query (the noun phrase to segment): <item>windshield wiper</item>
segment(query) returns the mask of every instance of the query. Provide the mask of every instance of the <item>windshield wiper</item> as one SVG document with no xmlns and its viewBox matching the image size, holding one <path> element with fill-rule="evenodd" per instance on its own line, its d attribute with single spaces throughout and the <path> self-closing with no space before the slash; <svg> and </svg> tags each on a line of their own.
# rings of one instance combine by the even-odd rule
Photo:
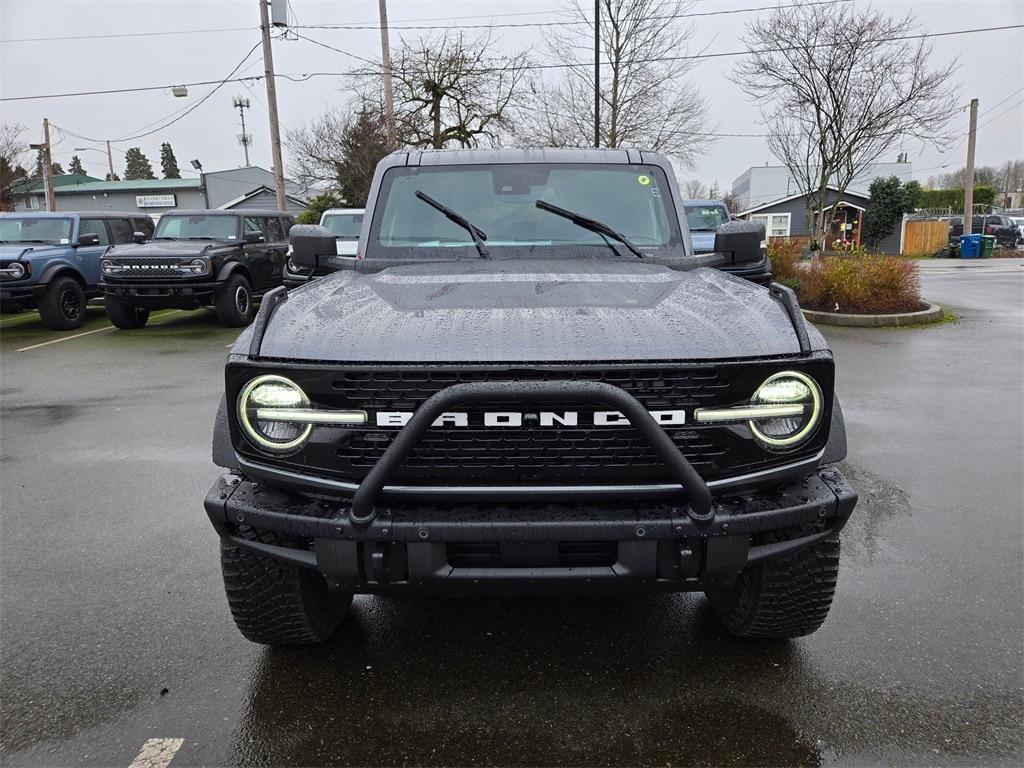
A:
<svg viewBox="0 0 1024 768">
<path fill-rule="evenodd" d="M 446 216 L 449 220 L 467 230 L 471 235 L 481 258 L 488 258 L 489 252 L 484 242 L 487 238 L 486 234 L 471 223 L 463 216 L 419 190 L 416 190 L 414 195 Z"/>
<path fill-rule="evenodd" d="M 568 219 L 579 226 L 594 232 L 611 238 L 621 243 L 638 258 L 643 260 L 644 256 L 640 249 L 625 236 L 602 222 L 556 206 L 543 200 L 537 200 L 534 205 L 540 209 Z"/>
</svg>

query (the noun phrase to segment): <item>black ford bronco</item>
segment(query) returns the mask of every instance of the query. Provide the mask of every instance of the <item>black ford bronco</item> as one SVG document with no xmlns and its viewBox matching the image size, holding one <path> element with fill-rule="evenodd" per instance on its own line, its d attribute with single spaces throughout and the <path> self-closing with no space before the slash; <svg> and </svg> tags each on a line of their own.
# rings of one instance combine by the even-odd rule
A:
<svg viewBox="0 0 1024 768">
<path fill-rule="evenodd" d="M 145 326 L 152 309 L 167 308 L 193 309 L 212 306 L 222 324 L 231 327 L 247 326 L 255 315 L 254 298 L 281 284 L 283 267 L 288 249 L 287 234 L 293 223 L 292 216 L 275 212 L 203 210 L 169 212 L 161 217 L 151 241 L 141 232 L 135 232 L 135 244 L 117 246 L 109 250 L 100 264 L 106 312 L 112 324 L 125 330 Z"/>
<path fill-rule="evenodd" d="M 789 638 L 816 631 L 829 611 L 836 584 L 842 530 L 857 498 L 834 465 L 846 455 L 845 430 L 834 388 L 834 360 L 822 336 L 805 324 L 792 291 L 780 285 L 763 287 L 722 271 L 762 260 L 764 230 L 757 224 L 730 221 L 718 229 L 714 253 L 694 255 L 670 164 L 659 155 L 635 150 L 442 150 L 394 153 L 377 166 L 354 264 L 301 288 L 268 292 L 253 325 L 238 338 L 226 366 L 226 393 L 215 424 L 213 460 L 227 470 L 210 491 L 204 506 L 220 538 L 223 573 L 230 609 L 244 637 L 265 644 L 323 642 L 335 632 L 355 594 L 558 589 L 704 591 L 719 619 L 736 635 Z M 334 235 L 316 226 L 294 227 L 291 258 L 312 268 L 335 252 Z"/>
</svg>

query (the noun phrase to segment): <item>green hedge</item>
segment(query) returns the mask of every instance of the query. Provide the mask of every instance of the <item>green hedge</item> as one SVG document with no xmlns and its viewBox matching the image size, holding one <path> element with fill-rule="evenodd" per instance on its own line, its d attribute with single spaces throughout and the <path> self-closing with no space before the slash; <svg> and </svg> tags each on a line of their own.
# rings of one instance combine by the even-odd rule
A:
<svg viewBox="0 0 1024 768">
<path fill-rule="evenodd" d="M 951 207 L 962 210 L 964 202 L 964 188 L 950 189 L 922 190 L 920 198 L 917 204 L 919 208 L 936 208 Z M 996 198 L 996 189 L 990 185 L 977 185 L 974 189 L 974 205 L 993 205 Z"/>
</svg>

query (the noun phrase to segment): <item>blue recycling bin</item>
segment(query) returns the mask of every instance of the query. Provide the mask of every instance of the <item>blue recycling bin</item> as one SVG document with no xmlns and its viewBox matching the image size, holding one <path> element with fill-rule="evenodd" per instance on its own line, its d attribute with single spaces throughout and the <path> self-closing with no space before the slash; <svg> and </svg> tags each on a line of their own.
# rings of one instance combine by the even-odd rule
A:
<svg viewBox="0 0 1024 768">
<path fill-rule="evenodd" d="M 960 235 L 960 242 L 961 258 L 980 258 L 981 254 L 982 239 L 982 235 L 978 234 Z"/>
</svg>

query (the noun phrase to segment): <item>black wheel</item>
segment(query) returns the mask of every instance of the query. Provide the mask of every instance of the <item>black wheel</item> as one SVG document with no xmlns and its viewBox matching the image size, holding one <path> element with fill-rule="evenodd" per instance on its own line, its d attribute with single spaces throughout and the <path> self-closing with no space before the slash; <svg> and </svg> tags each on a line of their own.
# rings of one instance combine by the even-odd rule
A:
<svg viewBox="0 0 1024 768">
<path fill-rule="evenodd" d="M 121 329 L 134 329 L 144 327 L 149 320 L 150 309 L 126 304 L 112 296 L 104 296 L 104 302 L 105 310 L 108 318 L 113 325 Z"/>
<path fill-rule="evenodd" d="M 247 548 L 221 541 L 222 572 L 229 606 L 235 622 L 243 636 L 254 642 L 271 645 L 287 645 L 321 643 L 331 638 L 347 613 L 353 596 L 330 593 L 323 577 L 315 571 L 292 566 Z M 239 536 L 272 545 L 296 546 L 295 542 L 275 533 L 258 531 L 241 525 Z"/>
<path fill-rule="evenodd" d="M 771 638 L 794 638 L 812 633 L 821 626 L 828 614 L 834 595 L 838 574 L 840 551 L 840 539 L 836 535 L 787 555 L 745 568 L 731 587 L 706 592 L 715 615 L 733 634 L 742 637 Z M 790 531 L 765 536 L 758 544 L 782 541 L 807 532 Z"/>
<path fill-rule="evenodd" d="M 219 320 L 224 325 L 230 327 L 242 327 L 251 323 L 255 313 L 250 285 L 248 280 L 242 275 L 236 274 L 230 277 L 222 290 L 215 298 L 215 310 Z"/>
<path fill-rule="evenodd" d="M 71 276 L 59 276 L 50 282 L 49 286 L 40 298 L 38 304 L 39 313 L 44 324 L 53 330 L 69 330 L 79 328 L 85 321 L 86 297 L 81 284 Z"/>
</svg>

